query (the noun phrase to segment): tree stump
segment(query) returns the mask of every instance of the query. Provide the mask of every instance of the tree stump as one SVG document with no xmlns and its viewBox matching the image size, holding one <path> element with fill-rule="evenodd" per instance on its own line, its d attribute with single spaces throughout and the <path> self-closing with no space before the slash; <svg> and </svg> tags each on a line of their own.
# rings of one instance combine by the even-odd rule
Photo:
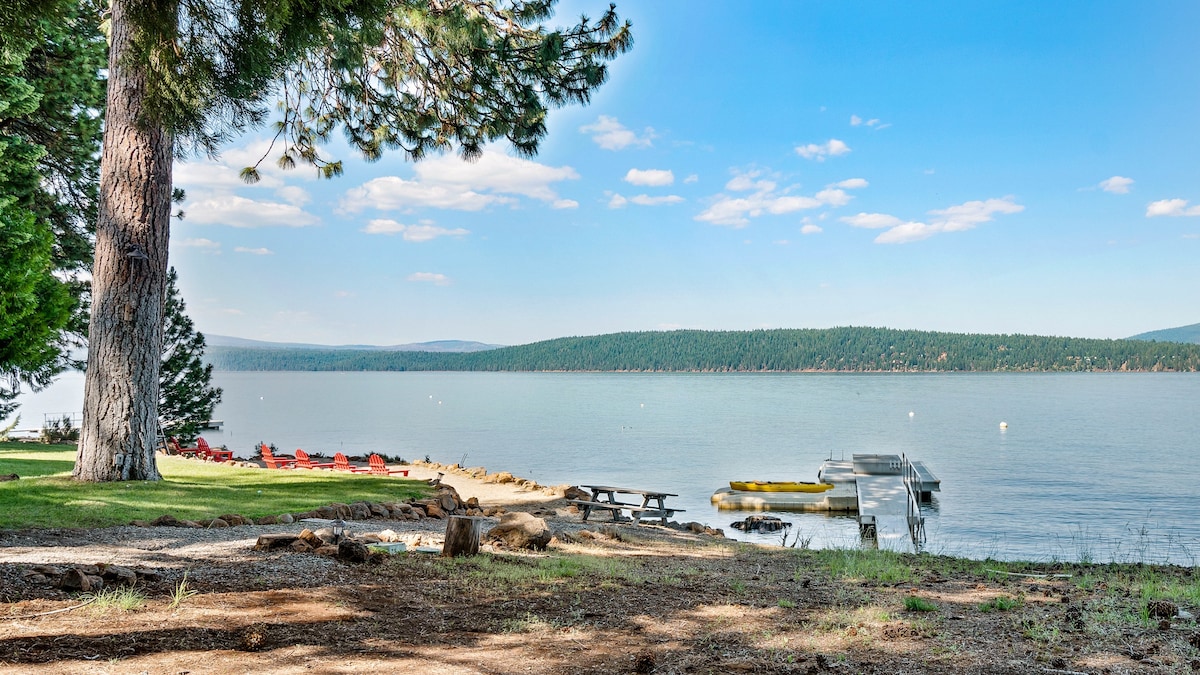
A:
<svg viewBox="0 0 1200 675">
<path fill-rule="evenodd" d="M 446 529 L 445 540 L 442 554 L 446 557 L 455 557 L 465 555 L 476 555 L 479 551 L 482 520 L 476 517 L 460 516 L 449 516 Z"/>
</svg>

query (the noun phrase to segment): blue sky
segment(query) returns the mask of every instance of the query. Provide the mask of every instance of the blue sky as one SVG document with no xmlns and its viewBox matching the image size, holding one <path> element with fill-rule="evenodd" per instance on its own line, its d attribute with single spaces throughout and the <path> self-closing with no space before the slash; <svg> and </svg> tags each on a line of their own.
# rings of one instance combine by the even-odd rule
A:
<svg viewBox="0 0 1200 675">
<path fill-rule="evenodd" d="M 504 344 L 631 330 L 813 328 L 850 325 L 993 333 L 1025 333 L 1112 338 L 1200 321 L 1195 298 L 1200 297 L 1200 69 L 1196 69 L 1200 4 L 1192 2 L 931 3 L 621 1 L 617 10 L 634 24 L 635 47 L 611 65 L 611 78 L 587 106 L 555 110 L 539 156 L 525 161 L 498 143 L 473 165 L 445 155 L 414 164 L 395 154 L 368 165 L 338 147 L 346 175 L 319 181 L 308 170 L 268 170 L 258 186 L 241 185 L 236 172 L 266 147 L 261 135 L 233 142 L 218 161 L 194 160 L 176 166 L 176 184 L 188 190 L 187 217 L 173 225 L 171 255 L 190 314 L 202 332 L 273 341 L 386 344 L 457 338 Z M 564 1 L 553 24 L 600 12 L 606 2 Z"/>
</svg>

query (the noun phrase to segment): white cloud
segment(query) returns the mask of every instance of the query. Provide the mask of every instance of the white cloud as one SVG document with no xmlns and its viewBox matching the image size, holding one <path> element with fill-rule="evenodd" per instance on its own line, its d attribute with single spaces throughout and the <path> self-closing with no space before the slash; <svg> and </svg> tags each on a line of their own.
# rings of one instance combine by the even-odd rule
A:
<svg viewBox="0 0 1200 675">
<path fill-rule="evenodd" d="M 804 224 L 800 230 L 801 234 L 805 235 L 809 235 L 818 234 L 823 232 L 823 228 L 817 225 L 813 224 Z"/>
<path fill-rule="evenodd" d="M 732 191 L 757 191 L 762 192 L 771 191 L 776 188 L 776 183 L 768 180 L 754 180 L 761 175 L 762 171 L 751 171 L 737 174 L 725 184 L 725 188 Z"/>
<path fill-rule="evenodd" d="M 254 248 L 242 247 L 235 247 L 234 251 L 238 253 L 244 253 L 263 256 L 264 255 L 274 255 L 274 252 L 266 248 Z"/>
<path fill-rule="evenodd" d="M 1010 196 L 1000 199 L 978 200 L 928 212 L 932 217 L 929 222 L 905 221 L 889 214 L 873 213 L 863 213 L 839 219 L 850 226 L 886 230 L 875 238 L 875 243 L 891 244 L 908 243 L 925 239 L 939 233 L 965 231 L 984 223 L 992 221 L 996 215 L 1017 213 L 1024 210 L 1024 206 L 1015 203 Z"/>
<path fill-rule="evenodd" d="M 833 187 L 845 189 L 862 189 L 868 187 L 869 185 L 868 181 L 862 178 L 850 178 L 836 183 Z"/>
<path fill-rule="evenodd" d="M 407 281 L 415 282 L 430 283 L 440 286 L 446 286 L 451 284 L 450 279 L 443 274 L 439 273 L 421 272 L 416 272 L 405 277 Z"/>
<path fill-rule="evenodd" d="M 676 195 L 654 196 L 653 197 L 645 194 L 641 194 L 633 197 L 628 200 L 633 203 L 644 206 L 650 206 L 667 205 L 679 203 L 685 201 L 682 197 Z"/>
<path fill-rule="evenodd" d="M 298 206 L 302 206 L 310 202 L 311 198 L 306 190 L 297 186 L 284 186 L 275 191 L 276 196 L 291 204 Z"/>
<path fill-rule="evenodd" d="M 1155 217 L 1165 217 L 1200 216 L 1200 205 L 1188 207 L 1188 200 L 1180 199 L 1168 199 L 1153 202 L 1147 205 L 1146 218 Z"/>
<path fill-rule="evenodd" d="M 816 193 L 815 197 L 822 205 L 837 206 L 843 206 L 849 203 L 853 197 L 840 189 L 825 189 Z"/>
<path fill-rule="evenodd" d="M 1105 191 L 1116 194 L 1126 194 L 1130 192 L 1130 187 L 1135 181 L 1130 178 L 1119 176 L 1113 176 L 1100 182 L 1099 187 Z"/>
<path fill-rule="evenodd" d="M 404 241 L 417 242 L 427 242 L 443 236 L 462 237 L 468 235 L 469 231 L 463 228 L 448 229 L 436 226 L 429 221 L 424 221 L 416 225 L 406 225 L 390 219 L 372 219 L 361 231 L 368 234 L 377 234 L 390 235 L 401 234 Z"/>
<path fill-rule="evenodd" d="M 795 152 L 806 159 L 812 159 L 818 161 L 823 161 L 830 156 L 838 156 L 852 152 L 846 143 L 837 139 L 831 139 L 824 144 L 810 144 L 796 147 Z"/>
<path fill-rule="evenodd" d="M 455 156 L 435 157 L 416 165 L 412 181 L 392 175 L 376 178 L 346 192 L 341 202 L 341 209 L 350 212 L 359 212 L 366 208 L 409 211 L 421 207 L 471 211 L 477 211 L 495 205 L 514 205 L 519 202 L 512 195 L 528 197 L 554 205 L 571 201 L 560 199 L 551 186 L 554 182 L 579 179 L 579 174 L 569 166 L 554 167 L 489 151 L 472 163 Z"/>
<path fill-rule="evenodd" d="M 277 202 L 255 200 L 235 195 L 214 195 L 208 198 L 189 203 L 185 208 L 189 221 L 204 224 L 218 224 L 241 228 L 252 228 L 277 226 L 290 227 L 302 227 L 318 225 L 320 221 L 318 217 L 305 211 L 296 205 Z"/>
<path fill-rule="evenodd" d="M 185 239 L 180 242 L 180 245 L 184 247 L 201 249 L 211 251 L 218 251 L 221 247 L 221 243 L 204 238 L 192 238 L 190 239 Z"/>
<path fill-rule="evenodd" d="M 773 245 L 780 246 L 786 246 L 790 245 L 791 242 L 788 240 L 777 240 L 772 242 Z"/>
<path fill-rule="evenodd" d="M 857 115 L 851 115 L 850 122 L 851 126 L 866 126 L 877 130 L 886 128 L 891 126 L 891 123 L 884 124 L 877 118 L 865 120 Z"/>
<path fill-rule="evenodd" d="M 552 202 L 552 208 L 557 209 L 571 209 L 578 208 L 579 202 L 569 199 L 560 199 Z"/>
<path fill-rule="evenodd" d="M 879 213 L 861 213 L 840 218 L 839 220 L 854 227 L 873 229 L 878 229 L 894 227 L 901 225 L 903 221 L 895 216 Z"/>
<path fill-rule="evenodd" d="M 779 215 L 826 206 L 843 206 L 853 198 L 841 189 L 825 189 L 812 196 L 793 195 L 787 194 L 787 190 L 779 191 L 775 182 L 768 180 L 757 180 L 762 172 L 752 171 L 735 175 L 725 186 L 730 191 L 753 193 L 743 197 L 732 197 L 722 194 L 706 209 L 696 216 L 695 220 L 740 228 L 749 224 L 749 219 L 766 214 Z"/>
<path fill-rule="evenodd" d="M 683 179 L 682 183 L 688 184 L 698 182 L 699 178 L 697 174 L 690 174 L 685 178 Z"/>
<path fill-rule="evenodd" d="M 650 147 L 655 134 L 652 128 L 647 127 L 641 136 L 620 124 L 616 118 L 600 115 L 595 123 L 578 128 L 580 132 L 591 135 L 593 141 L 603 149 L 610 150 L 620 150 L 629 147 Z"/>
<path fill-rule="evenodd" d="M 625 176 L 623 180 L 633 185 L 648 186 L 664 186 L 673 184 L 674 180 L 673 171 L 667 170 L 647 169 L 649 170 L 630 169 Z"/>
<path fill-rule="evenodd" d="M 608 204 L 608 208 L 613 209 L 617 209 L 622 208 L 628 204 L 628 200 L 618 193 L 611 193 L 611 197 Z"/>
</svg>

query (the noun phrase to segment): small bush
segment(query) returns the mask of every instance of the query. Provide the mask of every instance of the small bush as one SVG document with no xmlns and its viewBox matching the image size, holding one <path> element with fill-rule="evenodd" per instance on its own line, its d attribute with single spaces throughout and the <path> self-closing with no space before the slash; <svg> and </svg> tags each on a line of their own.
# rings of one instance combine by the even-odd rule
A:
<svg viewBox="0 0 1200 675">
<path fill-rule="evenodd" d="M 1019 607 L 1022 603 L 1021 599 L 1008 596 L 998 596 L 980 605 L 979 609 L 984 612 L 997 611 L 1007 611 Z"/>
</svg>

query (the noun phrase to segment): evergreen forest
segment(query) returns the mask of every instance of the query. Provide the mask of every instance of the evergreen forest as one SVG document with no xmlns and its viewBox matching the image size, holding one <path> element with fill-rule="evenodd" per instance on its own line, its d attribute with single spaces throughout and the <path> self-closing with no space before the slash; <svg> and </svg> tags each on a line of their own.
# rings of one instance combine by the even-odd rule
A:
<svg viewBox="0 0 1200 675">
<path fill-rule="evenodd" d="M 531 371 L 700 372 L 1040 372 L 1145 371 L 1195 372 L 1200 369 L 1200 345 L 1132 340 L 1110 340 L 1022 335 L 985 335 L 859 327 L 825 329 L 783 329 L 740 331 L 681 330 L 661 332 L 631 332 L 585 337 L 569 337 L 469 353 L 325 349 L 208 347 L 207 358 L 220 370 L 259 371 Z"/>
</svg>

